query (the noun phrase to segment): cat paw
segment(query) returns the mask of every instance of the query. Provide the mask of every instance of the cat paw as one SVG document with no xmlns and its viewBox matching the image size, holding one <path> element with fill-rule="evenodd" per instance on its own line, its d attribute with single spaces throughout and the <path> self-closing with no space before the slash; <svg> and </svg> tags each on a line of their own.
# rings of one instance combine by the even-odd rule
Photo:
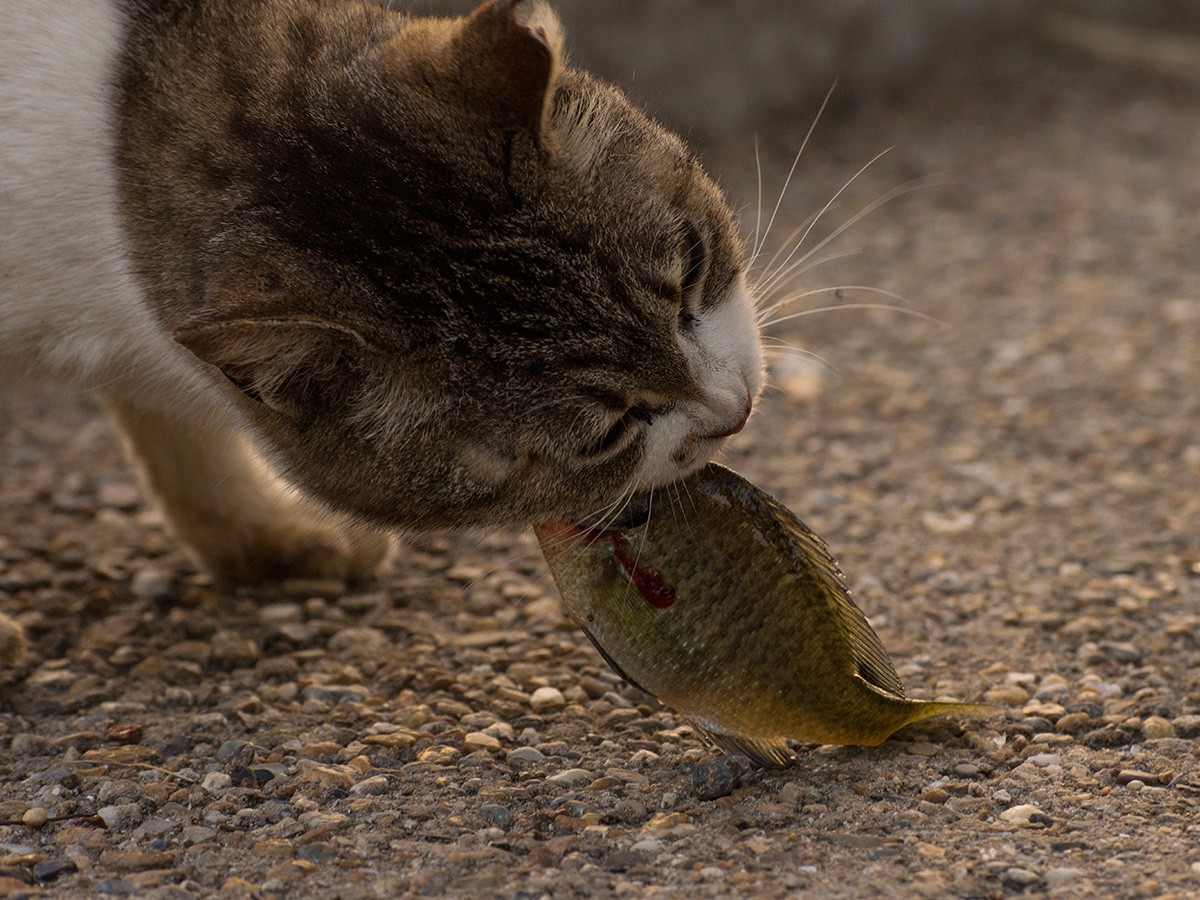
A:
<svg viewBox="0 0 1200 900">
<path fill-rule="evenodd" d="M 192 529 L 184 536 L 208 573 L 222 580 L 250 584 L 296 577 L 332 578 L 348 580 L 361 580 L 375 575 L 389 557 L 393 541 L 387 533 L 358 525 L 298 521 L 270 522 L 254 528 L 247 528 L 244 523 L 230 530 L 218 529 L 200 533 Z"/>
<path fill-rule="evenodd" d="M 6 671 L 15 667 L 27 648 L 27 643 L 23 629 L 19 623 L 4 614 L 0 614 L 0 672 Z"/>
</svg>

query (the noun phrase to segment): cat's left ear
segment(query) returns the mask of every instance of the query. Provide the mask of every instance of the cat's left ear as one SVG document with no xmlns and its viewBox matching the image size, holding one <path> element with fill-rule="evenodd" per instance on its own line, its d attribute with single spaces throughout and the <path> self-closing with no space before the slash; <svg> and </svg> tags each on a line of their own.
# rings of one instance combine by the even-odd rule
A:
<svg viewBox="0 0 1200 900">
<path fill-rule="evenodd" d="M 477 114 L 503 128 L 526 128 L 539 140 L 543 133 L 556 77 L 561 66 L 563 37 L 560 22 L 545 0 L 487 0 L 468 16 L 449 25 L 450 31 L 434 65 L 453 87 L 463 103 Z"/>
<path fill-rule="evenodd" d="M 201 315 L 174 329 L 174 339 L 202 361 L 215 367 L 245 396 L 293 419 L 304 420 L 329 401 L 334 402 L 353 388 L 359 363 L 373 351 L 357 331 L 327 319 L 297 315 L 225 317 L 219 319 Z"/>
</svg>

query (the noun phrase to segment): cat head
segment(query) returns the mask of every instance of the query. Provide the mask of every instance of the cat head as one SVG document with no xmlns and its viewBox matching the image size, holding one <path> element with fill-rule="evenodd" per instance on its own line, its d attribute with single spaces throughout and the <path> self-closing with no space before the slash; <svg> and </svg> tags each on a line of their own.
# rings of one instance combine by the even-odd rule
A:
<svg viewBox="0 0 1200 900">
<path fill-rule="evenodd" d="M 745 423 L 761 385 L 761 352 L 741 243 L 725 199 L 681 141 L 643 115 L 618 91 L 562 64 L 557 21 L 540 5 L 524 20 L 514 0 L 490 0 L 464 20 L 386 19 L 372 11 L 356 37 L 324 49 L 307 70 L 273 80 L 261 74 L 233 135 L 245 169 L 230 185 L 218 233 L 207 236 L 202 303 L 174 331 L 178 341 L 237 388 L 239 404 L 298 483 L 334 504 L 389 525 L 433 527 L 597 516 L 630 491 L 668 484 L 700 467 Z M 300 32 L 332 28 L 318 17 Z M 267 27 L 263 41 L 289 39 Z"/>
</svg>

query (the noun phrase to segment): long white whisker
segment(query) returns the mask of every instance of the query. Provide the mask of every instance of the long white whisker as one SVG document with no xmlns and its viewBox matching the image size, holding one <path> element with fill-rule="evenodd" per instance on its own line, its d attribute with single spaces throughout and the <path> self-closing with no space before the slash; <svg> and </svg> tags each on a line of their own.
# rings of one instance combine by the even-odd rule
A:
<svg viewBox="0 0 1200 900">
<path fill-rule="evenodd" d="M 941 325 L 948 323 L 935 317 L 904 306 L 874 303 L 846 303 L 809 309 L 786 315 L 762 324 L 763 328 L 771 327 L 787 321 L 821 313 L 843 310 L 882 310 L 900 313 Z M 886 290 L 861 286 L 848 286 L 843 290 L 858 290 L 881 294 L 892 297 L 903 302 L 904 298 Z M 827 292 L 825 291 L 806 292 L 810 296 Z"/>
<path fill-rule="evenodd" d="M 765 243 L 770 233 L 801 157 L 823 113 L 826 108 L 837 85 L 836 80 L 830 87 L 823 100 L 803 140 L 800 148 L 795 157 L 765 230 L 762 235 L 760 245 Z"/>
<path fill-rule="evenodd" d="M 853 183 L 876 162 L 889 152 L 892 148 L 887 148 L 879 153 L 864 165 L 842 185 L 815 215 L 790 252 L 780 265 L 782 267 L 788 265 L 804 243 L 808 236 L 824 215 Z M 771 285 L 778 274 L 778 270 L 769 273 L 758 289 L 768 293 Z M 828 236 L 813 249 L 819 249 L 827 244 L 832 237 Z M 831 234 L 835 235 L 841 233 L 848 225 L 844 224 Z"/>
<path fill-rule="evenodd" d="M 774 291 L 782 280 L 790 274 L 795 266 L 802 265 L 811 257 L 855 224 L 882 206 L 903 195 L 925 187 L 935 186 L 940 183 L 931 178 L 923 177 L 906 182 L 888 191 L 864 207 L 840 225 L 800 257 L 789 264 L 790 256 L 767 278 L 755 287 L 764 295 L 768 295 Z M 868 167 L 889 151 L 884 151 L 867 164 Z M 866 167 L 853 177 L 855 178 L 862 174 Z M 854 179 L 841 188 L 845 190 Z M 803 236 L 796 249 L 803 243 Z M 824 213 L 824 208 L 816 217 Z"/>
</svg>

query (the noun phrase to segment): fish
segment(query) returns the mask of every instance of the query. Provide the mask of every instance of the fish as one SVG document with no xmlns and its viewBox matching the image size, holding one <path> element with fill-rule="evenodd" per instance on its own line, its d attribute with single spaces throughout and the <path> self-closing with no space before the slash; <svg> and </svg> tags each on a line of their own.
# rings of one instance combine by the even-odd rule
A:
<svg viewBox="0 0 1200 900">
<path fill-rule="evenodd" d="M 823 541 L 784 505 L 732 470 L 712 462 L 679 485 L 672 508 L 652 514 L 652 494 L 636 498 L 615 521 L 594 528 L 571 522 L 540 523 L 533 527 L 567 612 L 619 676 L 681 714 L 725 753 L 741 753 L 760 766 L 783 767 L 795 760 L 787 742 L 875 746 L 904 726 L 939 715 L 993 715 L 998 709 L 978 704 L 909 699 L 884 646 L 850 596 L 844 576 Z"/>
</svg>

